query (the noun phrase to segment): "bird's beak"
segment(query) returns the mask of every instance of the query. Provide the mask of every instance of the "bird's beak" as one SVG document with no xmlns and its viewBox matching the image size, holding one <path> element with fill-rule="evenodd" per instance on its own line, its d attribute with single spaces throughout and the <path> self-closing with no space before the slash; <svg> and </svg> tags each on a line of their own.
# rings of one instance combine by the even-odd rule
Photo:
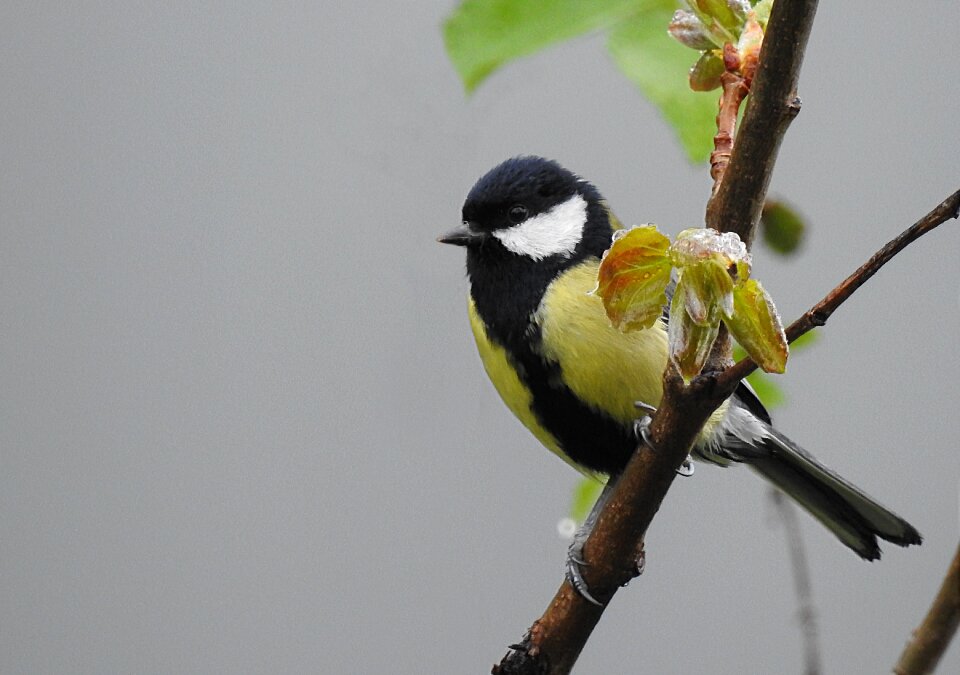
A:
<svg viewBox="0 0 960 675">
<path fill-rule="evenodd" d="M 468 246 L 480 243 L 486 236 L 484 233 L 473 230 L 466 223 L 461 225 L 438 237 L 437 241 L 441 243 L 451 244 L 459 246 Z"/>
</svg>

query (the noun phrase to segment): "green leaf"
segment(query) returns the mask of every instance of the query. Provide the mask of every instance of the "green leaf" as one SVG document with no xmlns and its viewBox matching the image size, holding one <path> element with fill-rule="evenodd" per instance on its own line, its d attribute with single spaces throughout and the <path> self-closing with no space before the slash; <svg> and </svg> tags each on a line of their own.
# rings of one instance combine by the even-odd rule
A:
<svg viewBox="0 0 960 675">
<path fill-rule="evenodd" d="M 737 29 L 742 22 L 742 19 L 735 15 L 731 8 L 726 0 L 696 0 L 691 4 L 696 7 L 704 16 L 714 18 L 719 24 L 728 29 L 732 30 Z"/>
<path fill-rule="evenodd" d="M 783 405 L 786 401 L 786 396 L 780 386 L 767 375 L 761 371 L 755 371 L 745 378 L 749 383 L 765 407 L 770 408 L 774 408 Z M 736 363 L 747 356 L 746 352 L 740 345 L 735 343 L 733 347 L 733 358 Z"/>
<path fill-rule="evenodd" d="M 686 47 L 699 51 L 716 49 L 718 47 L 713 42 L 704 25 L 694 13 L 681 9 L 675 12 L 668 27 L 668 34 Z"/>
<path fill-rule="evenodd" d="M 819 330 L 813 329 L 800 336 L 789 344 L 791 353 L 802 351 L 816 344 L 822 337 Z M 747 356 L 747 352 L 740 345 L 735 343 L 733 346 L 733 355 L 734 361 L 739 361 Z"/>
<path fill-rule="evenodd" d="M 753 8 L 758 22 L 765 31 L 769 17 L 773 4 L 773 0 L 761 0 L 755 4 Z"/>
<path fill-rule="evenodd" d="M 689 382 L 702 371 L 718 333 L 719 325 L 719 314 L 714 306 L 709 320 L 703 326 L 695 322 L 688 311 L 684 300 L 687 296 L 684 272 L 680 278 L 671 303 L 668 331 L 668 342 L 671 359 L 685 381 Z"/>
<path fill-rule="evenodd" d="M 814 345 L 820 340 L 821 336 L 820 331 L 816 329 L 813 329 L 800 336 L 791 343 L 790 346 L 791 351 L 796 351 L 805 349 Z"/>
<path fill-rule="evenodd" d="M 768 408 L 780 407 L 786 403 L 787 398 L 781 387 L 762 371 L 755 371 L 746 378 L 763 404 Z M 814 345 L 821 338 L 819 330 L 812 330 L 802 335 L 790 344 L 790 353 L 801 351 Z M 734 344 L 733 353 L 734 361 L 739 361 L 748 355 L 739 344 Z"/>
<path fill-rule="evenodd" d="M 700 326 L 706 326 L 714 313 L 714 293 L 708 280 L 702 272 L 704 266 L 692 266 L 682 269 L 682 277 L 683 283 L 678 285 L 676 293 L 683 293 L 682 301 L 684 309 L 692 321 Z"/>
<path fill-rule="evenodd" d="M 763 404 L 768 408 L 780 407 L 786 403 L 787 398 L 781 387 L 762 371 L 755 371 L 746 378 Z M 790 353 L 801 351 L 814 345 L 820 338 L 820 332 L 815 329 L 802 335 L 790 344 Z M 733 353 L 734 361 L 739 361 L 748 355 L 739 344 L 734 344 Z"/>
<path fill-rule="evenodd" d="M 768 408 L 773 408 L 778 407 L 784 404 L 786 400 L 786 396 L 779 385 L 772 381 L 771 377 L 760 371 L 754 371 L 751 375 L 746 378 L 763 404 Z"/>
<path fill-rule="evenodd" d="M 715 319 L 718 310 L 728 314 L 733 311 L 733 281 L 726 269 L 715 260 L 707 260 L 698 264 L 684 267 L 680 273 L 684 283 L 678 286 L 678 291 L 682 287 L 685 293 L 684 303 L 687 312 L 695 323 L 702 326 Z"/>
<path fill-rule="evenodd" d="M 790 205 L 782 201 L 774 200 L 769 200 L 763 205 L 760 224 L 764 243 L 775 252 L 785 255 L 794 253 L 802 243 L 806 227 L 802 216 Z"/>
<path fill-rule="evenodd" d="M 593 506 L 600 494 L 604 486 L 603 482 L 591 477 L 585 476 L 578 483 L 574 489 L 571 502 L 570 513 L 570 518 L 580 524 L 584 522 Z"/>
<path fill-rule="evenodd" d="M 704 51 L 691 69 L 689 75 L 689 87 L 696 92 L 707 92 L 719 88 L 721 84 L 721 76 L 725 71 L 723 60 L 713 51 Z"/>
<path fill-rule="evenodd" d="M 728 327 L 732 335 L 763 371 L 782 373 L 785 369 L 789 349 L 780 319 L 769 296 L 757 280 L 750 278 L 733 290 L 734 302 L 733 315 L 724 317 L 724 322 Z"/>
<path fill-rule="evenodd" d="M 689 159 L 695 162 L 706 161 L 713 147 L 713 136 L 716 129 L 717 95 L 694 92 L 689 87 L 688 78 L 695 54 L 668 36 L 667 29 L 676 6 L 675 2 L 650 2 L 648 11 L 618 23 L 611 31 L 608 47 L 617 66 L 643 93 L 657 108 L 676 133 Z"/>
<path fill-rule="evenodd" d="M 597 293 L 601 298 L 608 317 L 614 326 L 623 332 L 648 328 L 659 318 L 666 303 L 665 291 L 670 279 L 671 265 L 666 252 L 670 244 L 669 239 L 657 230 L 654 225 L 636 227 L 618 232 L 611 247 L 604 256 L 599 269 Z"/>
<path fill-rule="evenodd" d="M 536 52 L 547 46 L 587 32 L 607 27 L 626 16 L 643 12 L 649 6 L 664 6 L 664 0 L 594 0 L 587 2 L 576 0 L 464 0 L 445 21 L 443 31 L 446 50 L 468 92 L 472 91 L 489 75 L 508 61 Z M 663 21 L 660 30 L 665 34 L 667 21 Z"/>
</svg>

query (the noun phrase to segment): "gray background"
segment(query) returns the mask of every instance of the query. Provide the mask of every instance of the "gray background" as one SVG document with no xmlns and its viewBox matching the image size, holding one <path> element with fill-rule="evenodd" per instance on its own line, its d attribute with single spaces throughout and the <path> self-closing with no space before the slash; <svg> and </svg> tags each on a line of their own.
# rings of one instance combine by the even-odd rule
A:
<svg viewBox="0 0 960 675">
<path fill-rule="evenodd" d="M 438 27 L 453 1 L 413 3 L 7 3 L 0 24 L 0 671 L 7 673 L 204 672 L 485 672 L 541 611 L 561 579 L 565 544 L 554 531 L 578 476 L 543 450 L 507 412 L 484 377 L 466 324 L 462 252 L 434 244 L 435 235 L 457 223 L 462 197 L 480 174 L 506 156 L 529 151 L 553 157 L 597 183 L 626 222 L 658 222 L 670 233 L 700 223 L 709 184 L 704 166 L 689 166 L 654 110 L 608 62 L 600 35 L 577 40 L 502 70 L 468 101 L 445 56 Z M 864 564 L 803 516 L 828 673 L 883 672 L 927 607 L 957 542 L 960 417 L 956 409 L 960 292 L 955 221 L 911 247 L 835 316 L 816 349 L 796 355 L 783 382 L 792 402 L 778 414 L 780 428 L 914 522 L 927 538 L 921 549 L 887 548 L 883 562 Z M 792 319 L 882 244 L 958 187 L 957 4 L 946 0 L 880 10 L 875 3 L 822 3 L 801 81 L 804 107 L 783 145 L 773 189 L 801 206 L 813 230 L 803 254 L 786 262 L 759 251 L 755 271 Z M 675 486 L 648 535 L 648 572 L 616 599 L 582 657 L 580 673 L 800 672 L 801 651 L 785 541 L 759 480 L 746 470 L 704 468 Z M 954 645 L 942 672 L 960 672 L 960 646 Z"/>
</svg>

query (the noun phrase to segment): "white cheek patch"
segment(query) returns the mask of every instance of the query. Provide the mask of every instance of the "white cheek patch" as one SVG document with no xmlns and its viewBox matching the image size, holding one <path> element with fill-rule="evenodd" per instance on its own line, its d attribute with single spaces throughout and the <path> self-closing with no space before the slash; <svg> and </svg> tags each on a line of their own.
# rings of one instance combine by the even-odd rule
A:
<svg viewBox="0 0 960 675">
<path fill-rule="evenodd" d="M 557 205 L 550 210 L 529 219 L 518 225 L 491 233 L 510 251 L 537 260 L 558 254 L 570 257 L 581 240 L 587 217 L 587 203 L 581 195 L 576 194 L 567 200 Z"/>
</svg>

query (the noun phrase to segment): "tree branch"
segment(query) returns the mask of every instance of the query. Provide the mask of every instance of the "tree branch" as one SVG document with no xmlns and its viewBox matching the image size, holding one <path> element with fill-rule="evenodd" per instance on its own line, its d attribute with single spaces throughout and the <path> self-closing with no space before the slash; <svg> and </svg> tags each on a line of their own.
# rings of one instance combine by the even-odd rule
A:
<svg viewBox="0 0 960 675">
<path fill-rule="evenodd" d="M 817 7 L 817 0 L 778 0 L 774 4 L 763 41 L 756 78 L 751 86 L 751 91 L 738 139 L 735 143 L 727 172 L 728 179 L 723 181 L 707 204 L 706 225 L 722 232 L 736 232 L 749 248 L 761 211 L 781 141 L 791 121 L 799 113 L 800 102 L 796 94 L 799 74 L 807 41 Z"/>
<path fill-rule="evenodd" d="M 664 380 L 664 398 L 650 428 L 656 451 L 642 443 L 618 479 L 608 503 L 601 513 L 583 549 L 583 556 L 587 563 L 582 572 L 591 594 L 607 604 L 617 590 L 637 575 L 636 563 L 643 537 L 705 420 L 728 396 L 717 391 L 710 377 L 699 377 L 686 387 L 679 376 L 669 368 Z M 521 645 L 516 646 L 492 672 L 496 675 L 569 673 L 605 608 L 590 604 L 565 579 L 549 607 L 531 628 Z"/>
<path fill-rule="evenodd" d="M 960 189 L 938 205 L 910 227 L 874 254 L 868 261 L 831 291 L 823 299 L 790 325 L 785 332 L 789 343 L 816 327 L 823 326 L 835 310 L 897 254 L 920 237 L 948 220 L 960 217 Z M 731 383 L 738 382 L 755 370 L 758 366 L 748 357 L 746 357 L 724 372 L 718 378 L 720 387 L 729 387 Z"/>
<path fill-rule="evenodd" d="M 702 375 L 686 386 L 669 363 L 663 379 L 663 398 L 649 430 L 656 450 L 641 443 L 616 485 L 583 549 L 583 576 L 593 595 L 606 603 L 618 589 L 636 575 L 636 558 L 648 527 L 708 416 L 730 395 L 737 383 L 719 388 L 716 376 Z M 778 0 L 773 7 L 760 56 L 758 70 L 740 133 L 721 187 L 708 203 L 707 224 L 723 232 L 736 231 L 749 246 L 757 224 L 779 145 L 790 120 L 799 110 L 795 97 L 797 78 L 816 9 L 817 0 Z M 496 675 L 569 673 L 605 609 L 589 603 L 565 580 L 543 615 L 533 624 L 521 644 L 514 647 L 492 671 Z M 729 338 L 718 339 L 711 365 L 729 353 Z"/>
<path fill-rule="evenodd" d="M 922 623 L 913 633 L 893 671 L 897 675 L 919 675 L 933 672 L 955 633 L 960 625 L 960 547 L 959 545 L 939 592 Z"/>
</svg>

